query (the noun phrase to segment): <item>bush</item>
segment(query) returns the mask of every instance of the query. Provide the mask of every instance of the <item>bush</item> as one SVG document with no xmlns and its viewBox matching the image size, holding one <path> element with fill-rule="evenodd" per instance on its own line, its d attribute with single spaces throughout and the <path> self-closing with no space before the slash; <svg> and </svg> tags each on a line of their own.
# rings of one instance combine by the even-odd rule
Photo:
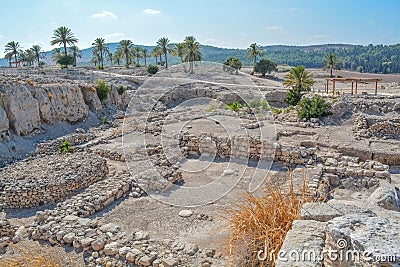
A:
<svg viewBox="0 0 400 267">
<path fill-rule="evenodd" d="M 266 59 L 261 59 L 260 61 L 256 63 L 254 67 L 254 71 L 262 74 L 262 78 L 263 76 L 264 78 L 266 73 L 270 73 L 273 71 L 277 71 L 277 64 L 274 62 L 270 60 Z"/>
<path fill-rule="evenodd" d="M 106 124 L 108 121 L 107 117 L 105 115 L 102 119 L 102 124 Z"/>
<path fill-rule="evenodd" d="M 147 72 L 151 74 L 153 74 L 157 73 L 159 69 L 157 65 L 154 65 L 150 64 L 147 68 Z"/>
<path fill-rule="evenodd" d="M 129 64 L 125 64 L 125 68 L 129 69 Z"/>
<path fill-rule="evenodd" d="M 273 114 L 277 114 L 277 115 L 282 113 L 282 110 L 278 108 L 271 107 Z"/>
<path fill-rule="evenodd" d="M 284 100 L 288 103 L 295 106 L 296 105 L 299 103 L 304 93 L 301 92 L 303 91 L 302 89 L 298 87 L 294 87 L 294 88 L 289 89 L 287 96 L 288 97 Z"/>
<path fill-rule="evenodd" d="M 254 98 L 247 103 L 247 107 L 257 109 L 262 109 L 268 107 L 268 102 L 266 101 L 261 101 L 261 100 L 257 98 Z"/>
<path fill-rule="evenodd" d="M 306 98 L 303 99 L 299 102 L 298 117 L 302 119 L 304 118 L 308 119 L 315 118 L 320 118 L 324 116 L 329 115 L 330 113 L 331 104 L 325 101 L 321 96 L 315 95 L 312 99 Z"/>
<path fill-rule="evenodd" d="M 136 63 L 135 66 L 136 67 L 140 67 L 141 66 L 140 63 Z"/>
<path fill-rule="evenodd" d="M 71 152 L 72 148 L 72 147 L 69 141 L 64 141 L 58 148 L 60 152 L 60 153 L 65 154 Z"/>
<path fill-rule="evenodd" d="M 238 58 L 234 57 L 230 58 L 223 63 L 223 70 L 226 71 L 232 72 L 233 70 L 234 69 L 235 69 L 237 74 L 242 67 L 242 63 Z"/>
<path fill-rule="evenodd" d="M 100 70 L 104 70 L 104 67 L 99 65 L 97 68 Z"/>
<path fill-rule="evenodd" d="M 121 85 L 119 86 L 118 86 L 117 90 L 119 95 L 124 95 L 122 94 L 126 91 L 126 87 L 125 87 Z"/>
<path fill-rule="evenodd" d="M 110 89 L 108 85 L 102 80 L 98 80 L 96 83 L 96 91 L 98 96 L 101 101 L 105 100 L 108 96 L 109 91 Z"/>
<path fill-rule="evenodd" d="M 59 59 L 57 61 L 58 64 L 63 65 L 67 67 L 69 65 L 73 65 L 74 63 L 74 58 L 72 56 L 66 55 L 61 55 Z"/>
<path fill-rule="evenodd" d="M 222 216 L 226 219 L 229 233 L 229 239 L 227 243 L 227 248 L 229 252 L 233 266 L 275 266 L 275 261 L 288 231 L 291 230 L 293 221 L 300 219 L 300 211 L 303 204 L 307 202 L 311 202 L 315 201 L 307 186 L 305 176 L 303 173 L 303 181 L 297 193 L 294 186 L 291 173 L 287 177 L 283 177 L 287 184 L 278 181 L 279 178 L 269 175 L 265 183 L 256 196 L 251 193 L 242 193 L 232 206 L 223 212 Z M 258 260 L 258 257 L 266 257 L 265 261 Z M 264 251 L 267 251 L 268 255 L 264 255 Z"/>
<path fill-rule="evenodd" d="M 229 105 L 225 105 L 224 108 L 232 110 L 236 112 L 241 108 L 242 108 L 242 105 L 241 104 L 237 102 L 233 102 L 233 103 Z"/>
<path fill-rule="evenodd" d="M 39 61 L 38 66 L 40 67 L 42 67 L 47 64 L 43 61 Z"/>
</svg>

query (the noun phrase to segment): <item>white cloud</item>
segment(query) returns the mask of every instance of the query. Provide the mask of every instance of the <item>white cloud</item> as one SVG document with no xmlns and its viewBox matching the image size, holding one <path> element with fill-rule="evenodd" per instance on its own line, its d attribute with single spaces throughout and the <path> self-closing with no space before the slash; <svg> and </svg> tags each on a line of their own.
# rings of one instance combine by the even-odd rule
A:
<svg viewBox="0 0 400 267">
<path fill-rule="evenodd" d="M 265 29 L 271 31 L 282 31 L 283 29 L 283 27 L 277 25 L 275 26 L 266 26 Z"/>
<path fill-rule="evenodd" d="M 110 33 L 112 34 L 107 34 L 103 36 L 107 43 L 108 42 L 114 42 L 119 41 L 126 36 L 124 35 L 126 34 L 120 33 Z"/>
<path fill-rule="evenodd" d="M 152 9 L 144 9 L 142 12 L 147 15 L 156 15 L 161 13 L 160 11 Z"/>
<path fill-rule="evenodd" d="M 103 12 L 92 14 L 91 17 L 94 18 L 102 18 L 109 17 L 115 19 L 119 18 L 112 12 L 108 11 L 101 11 Z"/>
<path fill-rule="evenodd" d="M 202 42 L 205 44 L 215 46 L 226 46 L 227 43 L 223 41 L 221 41 L 211 38 L 207 39 L 206 39 Z"/>
<path fill-rule="evenodd" d="M 0 34 L 0 39 L 5 38 L 3 37 L 5 36 Z"/>
</svg>

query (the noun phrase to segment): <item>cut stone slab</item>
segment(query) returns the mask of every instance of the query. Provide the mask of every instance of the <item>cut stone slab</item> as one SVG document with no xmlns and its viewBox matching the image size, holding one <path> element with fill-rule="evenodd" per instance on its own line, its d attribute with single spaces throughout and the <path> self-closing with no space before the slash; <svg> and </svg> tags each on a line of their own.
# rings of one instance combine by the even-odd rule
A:
<svg viewBox="0 0 400 267">
<path fill-rule="evenodd" d="M 325 234 L 325 228 L 328 223 L 311 220 L 297 220 L 293 222 L 292 229 L 287 234 L 284 242 L 279 253 L 279 256 L 276 262 L 276 267 L 321 267 L 323 262 L 323 254 Z"/>
<path fill-rule="evenodd" d="M 376 215 L 372 211 L 355 206 L 342 203 L 334 202 L 329 202 L 325 203 L 321 202 L 316 202 L 312 203 L 305 203 L 302 207 L 300 215 L 300 218 L 304 220 L 313 220 L 322 222 L 326 222 L 337 217 L 342 216 L 346 214 L 367 214 L 371 216 Z"/>
</svg>

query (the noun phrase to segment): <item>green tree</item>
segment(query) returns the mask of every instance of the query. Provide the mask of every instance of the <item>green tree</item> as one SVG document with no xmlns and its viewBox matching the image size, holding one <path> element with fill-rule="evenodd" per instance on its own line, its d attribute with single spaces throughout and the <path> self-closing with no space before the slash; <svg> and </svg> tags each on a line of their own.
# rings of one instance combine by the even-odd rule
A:
<svg viewBox="0 0 400 267">
<path fill-rule="evenodd" d="M 114 62 L 117 62 L 117 65 L 120 66 L 120 62 L 122 58 L 123 60 L 124 55 L 124 51 L 123 53 L 122 49 L 117 48 L 115 52 L 114 53 L 113 58 Z"/>
<path fill-rule="evenodd" d="M 162 52 L 160 47 L 156 47 L 152 50 L 152 54 L 155 58 L 156 62 L 157 65 L 158 61 L 158 58 L 160 58 L 160 63 L 161 61 Z"/>
<path fill-rule="evenodd" d="M 125 63 L 127 67 L 129 67 L 130 61 L 129 62 L 130 56 L 130 55 L 132 48 L 132 41 L 128 40 L 121 40 L 119 43 L 118 48 L 116 49 L 120 49 L 125 56 Z"/>
<path fill-rule="evenodd" d="M 74 35 L 70 29 L 64 26 L 62 26 L 54 30 L 53 36 L 52 38 L 53 40 L 49 43 L 52 45 L 57 45 L 55 44 L 62 45 L 63 45 L 64 49 L 64 55 L 67 55 L 67 44 L 71 46 L 72 46 L 79 41 L 78 40 Z"/>
<path fill-rule="evenodd" d="M 333 70 L 340 70 L 340 67 L 338 65 L 338 60 L 336 55 L 334 54 L 328 54 L 324 60 L 325 62 L 324 68 L 323 66 L 322 70 L 329 70 L 330 72 L 330 76 L 332 79 L 333 75 Z"/>
<path fill-rule="evenodd" d="M 33 65 L 33 63 L 35 59 L 35 57 L 34 52 L 30 49 L 28 49 L 24 51 L 20 51 L 19 55 L 20 59 L 24 66 L 29 66 Z"/>
<path fill-rule="evenodd" d="M 171 50 L 170 46 L 169 45 L 170 40 L 164 36 L 157 41 L 157 46 L 160 47 L 161 51 L 165 58 L 165 62 L 166 68 L 168 68 L 168 64 L 167 55 Z"/>
<path fill-rule="evenodd" d="M 257 56 L 263 57 L 262 56 L 264 55 L 264 51 L 263 50 L 260 46 L 255 43 L 252 43 L 248 49 L 247 54 L 247 58 L 250 59 L 254 59 L 254 65 L 256 64 Z"/>
<path fill-rule="evenodd" d="M 184 46 L 183 56 L 184 58 L 184 62 L 189 62 L 189 72 L 193 73 L 193 66 L 195 61 L 201 61 L 202 57 L 202 55 L 200 49 L 200 43 L 196 41 L 196 39 L 192 36 L 187 36 L 183 42 Z"/>
<path fill-rule="evenodd" d="M 56 62 L 58 61 L 61 56 L 61 49 L 59 48 L 55 48 L 53 51 L 52 56 L 52 60 Z"/>
<path fill-rule="evenodd" d="M 74 61 L 73 59 L 73 66 L 76 66 L 77 64 L 77 58 L 82 58 L 82 53 L 78 47 L 74 45 L 69 48 L 69 55 L 73 57 Z"/>
<path fill-rule="evenodd" d="M 135 63 L 140 64 L 140 60 L 142 52 L 141 48 L 139 46 L 135 46 L 132 51 L 132 56 L 136 58 L 137 62 Z"/>
<path fill-rule="evenodd" d="M 143 54 L 141 54 L 144 60 L 144 64 L 146 67 L 147 63 L 147 58 L 149 55 L 148 50 L 146 48 L 142 48 L 141 53 Z"/>
<path fill-rule="evenodd" d="M 5 45 L 5 53 L 11 53 L 11 56 L 14 56 L 15 64 L 16 68 L 17 66 L 17 58 L 20 52 L 21 46 L 20 48 L 19 42 L 11 41 Z"/>
<path fill-rule="evenodd" d="M 301 99 L 305 91 L 309 91 L 311 87 L 314 83 L 314 81 L 310 72 L 306 71 L 304 66 L 298 66 L 291 69 L 289 73 L 285 75 L 286 79 L 283 84 L 287 86 L 291 87 L 288 93 L 286 100 L 289 104 L 296 105 Z"/>
<path fill-rule="evenodd" d="M 113 65 L 113 54 L 110 52 L 108 52 L 107 55 L 107 61 L 109 61 L 111 66 Z"/>
<path fill-rule="evenodd" d="M 104 69 L 104 55 L 109 52 L 109 49 L 107 44 L 106 43 L 104 38 L 96 38 L 92 44 L 93 47 L 92 48 L 99 56 L 99 63 L 102 69 L 103 67 Z"/>
<path fill-rule="evenodd" d="M 36 60 L 39 67 L 40 59 L 41 59 L 45 58 L 44 51 L 42 51 L 42 48 L 38 45 L 33 45 L 31 49 L 34 54 Z"/>
<path fill-rule="evenodd" d="M 254 71 L 262 74 L 262 78 L 263 76 L 264 78 L 266 73 L 270 73 L 273 71 L 277 71 L 277 64 L 274 62 L 270 60 L 266 59 L 262 59 L 254 65 Z"/>
<path fill-rule="evenodd" d="M 173 56 L 178 56 L 180 59 L 182 64 L 184 60 L 183 59 L 185 46 L 184 43 L 179 43 L 175 44 L 172 48 L 171 53 Z"/>
<path fill-rule="evenodd" d="M 11 67 L 11 61 L 13 56 L 11 52 L 9 52 L 5 54 L 4 58 L 8 60 L 9 64 L 9 67 Z"/>
<path fill-rule="evenodd" d="M 242 62 L 237 58 L 235 57 L 233 57 L 228 59 L 222 64 L 224 64 L 223 69 L 225 71 L 229 71 L 233 69 L 236 69 L 236 74 L 240 70 L 242 66 Z M 225 66 L 229 66 L 231 68 L 226 68 Z"/>
</svg>

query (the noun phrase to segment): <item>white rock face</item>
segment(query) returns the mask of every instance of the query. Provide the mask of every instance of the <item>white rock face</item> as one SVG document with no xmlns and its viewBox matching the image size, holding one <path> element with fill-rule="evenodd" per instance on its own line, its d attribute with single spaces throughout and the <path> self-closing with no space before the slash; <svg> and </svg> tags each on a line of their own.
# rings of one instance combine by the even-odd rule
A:
<svg viewBox="0 0 400 267">
<path fill-rule="evenodd" d="M 7 115 L 5 111 L 1 106 L 1 102 L 0 105 L 0 139 L 3 139 L 2 136 L 3 135 L 7 133 L 9 129 L 9 121 L 7 117 Z"/>
<path fill-rule="evenodd" d="M 14 129 L 18 135 L 24 135 L 28 134 L 34 130 L 34 129 L 39 128 L 40 122 L 40 118 L 38 102 L 32 95 L 28 87 L 26 86 L 16 84 L 16 85 L 8 87 L 3 89 L 5 93 L 3 99 L 4 108 L 7 114 L 8 119 L 10 124 L 10 128 Z"/>
<path fill-rule="evenodd" d="M 102 109 L 101 101 L 100 100 L 97 95 L 96 90 L 96 88 L 92 86 L 80 86 L 84 100 L 84 101 L 92 110 L 97 111 Z"/>
<path fill-rule="evenodd" d="M 36 87 L 33 92 L 33 96 L 37 99 L 39 106 L 40 116 L 43 122 L 50 123 L 54 123 L 59 121 L 63 121 L 74 122 L 81 120 L 88 116 L 88 108 L 83 99 L 82 93 L 80 89 L 75 87 L 60 85 L 48 85 L 41 87 Z"/>
</svg>

